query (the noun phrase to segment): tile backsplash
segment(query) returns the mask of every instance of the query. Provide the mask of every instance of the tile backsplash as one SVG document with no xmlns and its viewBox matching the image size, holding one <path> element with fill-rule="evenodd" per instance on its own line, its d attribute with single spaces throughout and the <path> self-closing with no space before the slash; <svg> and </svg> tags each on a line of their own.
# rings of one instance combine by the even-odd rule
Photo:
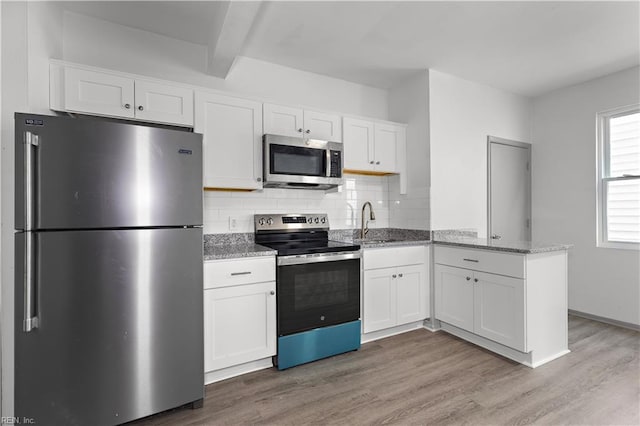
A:
<svg viewBox="0 0 640 426">
<path fill-rule="evenodd" d="M 373 206 L 376 220 L 369 223 L 369 228 L 388 228 L 392 222 L 394 227 L 410 227 L 416 229 L 428 229 L 428 198 L 420 196 L 418 200 L 397 194 L 397 177 L 346 175 L 341 192 L 327 193 L 322 191 L 291 189 L 267 189 L 251 192 L 228 192 L 206 191 L 204 197 L 204 233 L 208 234 L 254 232 L 253 215 L 265 213 L 328 213 L 331 229 L 352 229 L 360 227 L 361 208 L 364 202 L 370 201 Z M 395 220 L 390 219 L 390 204 L 396 216 Z"/>
</svg>

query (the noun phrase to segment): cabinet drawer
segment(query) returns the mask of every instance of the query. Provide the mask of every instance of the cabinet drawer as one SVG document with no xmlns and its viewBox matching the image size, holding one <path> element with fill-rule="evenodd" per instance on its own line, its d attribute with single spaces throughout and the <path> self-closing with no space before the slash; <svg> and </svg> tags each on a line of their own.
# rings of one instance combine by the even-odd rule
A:
<svg viewBox="0 0 640 426">
<path fill-rule="evenodd" d="M 425 246 L 418 246 L 400 247 L 397 246 L 393 247 L 364 249 L 363 254 L 363 266 L 364 270 L 394 267 L 403 265 L 422 264 L 426 262 L 427 258 Z"/>
<path fill-rule="evenodd" d="M 245 284 L 271 281 L 275 281 L 275 258 L 272 256 L 266 256 L 257 258 L 209 261 L 204 263 L 204 288 L 218 288 Z"/>
<path fill-rule="evenodd" d="M 448 265 L 458 267 L 497 274 L 521 278 L 525 278 L 525 260 L 524 255 L 476 249 L 466 249 L 449 247 L 437 246 L 434 251 L 434 262 L 438 264 Z"/>
</svg>

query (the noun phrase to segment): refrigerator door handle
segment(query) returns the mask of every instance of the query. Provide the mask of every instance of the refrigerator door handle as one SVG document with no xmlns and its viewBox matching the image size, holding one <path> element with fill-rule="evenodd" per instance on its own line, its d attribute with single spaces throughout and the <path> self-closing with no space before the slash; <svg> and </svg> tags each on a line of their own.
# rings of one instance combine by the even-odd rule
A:
<svg viewBox="0 0 640 426">
<path fill-rule="evenodd" d="M 23 331 L 26 332 L 30 332 L 34 329 L 39 327 L 39 321 L 38 317 L 34 312 L 34 305 L 33 301 L 35 300 L 34 294 L 35 282 L 33 270 L 35 265 L 33 248 L 34 248 L 33 239 L 34 241 L 35 236 L 33 232 L 27 232 L 25 240 L 25 254 L 24 258 L 25 262 L 24 267 L 24 308 Z"/>
<path fill-rule="evenodd" d="M 39 147 L 39 136 L 28 131 L 25 132 L 24 147 L 24 191 L 25 231 L 31 231 L 33 227 L 33 207 L 34 185 L 34 176 L 33 157 L 34 151 L 33 147 Z"/>
<path fill-rule="evenodd" d="M 24 156 L 25 209 L 25 224 L 26 238 L 25 242 L 24 289 L 24 311 L 23 332 L 29 332 L 38 327 L 39 323 L 37 315 L 33 314 L 34 302 L 34 275 L 33 271 L 35 263 L 33 258 L 34 250 L 34 246 L 33 242 L 35 237 L 32 231 L 33 225 L 33 207 L 34 185 L 33 148 L 39 145 L 39 136 L 30 132 L 25 132 Z"/>
</svg>

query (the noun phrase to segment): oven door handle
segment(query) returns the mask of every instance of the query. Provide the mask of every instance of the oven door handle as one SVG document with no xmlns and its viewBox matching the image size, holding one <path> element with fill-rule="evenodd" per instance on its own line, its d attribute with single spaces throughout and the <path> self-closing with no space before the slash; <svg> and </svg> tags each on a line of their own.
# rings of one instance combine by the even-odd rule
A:
<svg viewBox="0 0 640 426">
<path fill-rule="evenodd" d="M 356 259 L 360 259 L 361 255 L 359 250 L 352 252 L 345 252 L 304 255 L 280 256 L 277 257 L 277 265 L 282 266 L 314 263 L 338 261 Z"/>
</svg>

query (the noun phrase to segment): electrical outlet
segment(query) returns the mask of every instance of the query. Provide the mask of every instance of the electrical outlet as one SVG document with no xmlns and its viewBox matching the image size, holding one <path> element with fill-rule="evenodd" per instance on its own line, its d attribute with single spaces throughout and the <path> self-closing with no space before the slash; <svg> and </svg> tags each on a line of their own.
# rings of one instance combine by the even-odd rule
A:
<svg viewBox="0 0 640 426">
<path fill-rule="evenodd" d="M 237 230 L 238 226 L 238 222 L 239 222 L 238 218 L 233 216 L 229 216 L 229 230 L 232 231 Z"/>
</svg>

